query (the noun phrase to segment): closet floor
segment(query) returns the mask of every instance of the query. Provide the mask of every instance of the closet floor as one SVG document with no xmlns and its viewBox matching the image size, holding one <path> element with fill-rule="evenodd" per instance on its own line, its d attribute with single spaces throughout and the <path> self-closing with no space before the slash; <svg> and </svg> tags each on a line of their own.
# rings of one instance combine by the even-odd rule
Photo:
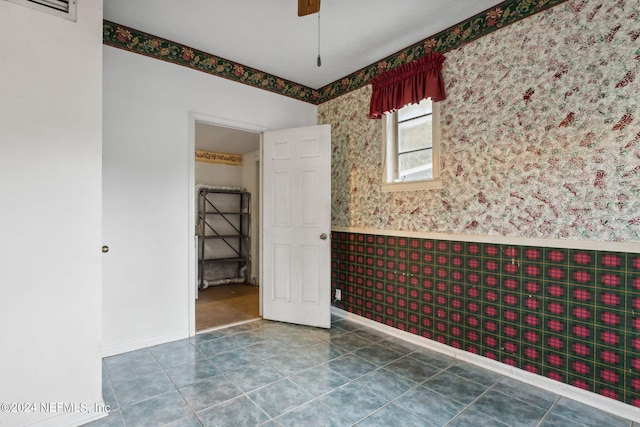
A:
<svg viewBox="0 0 640 427">
<path fill-rule="evenodd" d="M 196 330 L 198 331 L 229 324 L 257 318 L 259 317 L 259 287 L 246 284 L 232 284 L 224 285 L 212 286 L 204 290 L 200 290 L 196 304 Z"/>
</svg>

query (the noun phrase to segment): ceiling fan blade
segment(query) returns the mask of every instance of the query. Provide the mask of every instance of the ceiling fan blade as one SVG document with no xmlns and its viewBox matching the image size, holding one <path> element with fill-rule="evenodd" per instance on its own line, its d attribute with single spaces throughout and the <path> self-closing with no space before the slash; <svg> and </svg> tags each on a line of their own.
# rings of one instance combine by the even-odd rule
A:
<svg viewBox="0 0 640 427">
<path fill-rule="evenodd" d="M 298 0 L 298 16 L 303 16 L 319 12 L 320 8 L 320 0 Z"/>
</svg>

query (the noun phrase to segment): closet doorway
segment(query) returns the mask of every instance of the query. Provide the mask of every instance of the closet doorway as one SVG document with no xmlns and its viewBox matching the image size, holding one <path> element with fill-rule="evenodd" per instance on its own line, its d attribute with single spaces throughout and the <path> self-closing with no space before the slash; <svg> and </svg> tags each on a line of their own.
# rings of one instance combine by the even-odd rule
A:
<svg viewBox="0 0 640 427">
<path fill-rule="evenodd" d="M 250 320 L 260 317 L 259 243 L 260 133 L 195 121 L 195 206 L 197 281 L 198 288 L 195 305 L 195 328 L 197 332 Z"/>
</svg>

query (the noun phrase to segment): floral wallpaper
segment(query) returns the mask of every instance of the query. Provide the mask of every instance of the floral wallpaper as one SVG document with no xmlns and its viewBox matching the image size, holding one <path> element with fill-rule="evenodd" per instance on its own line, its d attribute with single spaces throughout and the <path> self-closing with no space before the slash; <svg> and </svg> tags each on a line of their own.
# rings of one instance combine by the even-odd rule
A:
<svg viewBox="0 0 640 427">
<path fill-rule="evenodd" d="M 640 1 L 570 0 L 448 52 L 443 71 L 448 100 L 441 102 L 441 139 L 442 189 L 391 193 L 381 193 L 379 185 L 382 172 L 381 123 L 367 118 L 370 87 L 362 88 L 319 105 L 319 122 L 332 124 L 333 152 L 333 226 L 540 238 L 640 242 L 640 124 L 638 106 L 640 63 Z"/>
</svg>

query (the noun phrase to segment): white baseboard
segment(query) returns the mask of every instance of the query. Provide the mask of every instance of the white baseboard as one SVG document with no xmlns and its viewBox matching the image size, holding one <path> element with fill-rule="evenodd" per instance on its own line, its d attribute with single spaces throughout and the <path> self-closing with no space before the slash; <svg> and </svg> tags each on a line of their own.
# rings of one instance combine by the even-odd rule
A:
<svg viewBox="0 0 640 427">
<path fill-rule="evenodd" d="M 624 403 L 538 375 L 462 350 L 457 349 L 438 342 L 391 327 L 331 306 L 332 315 L 352 321 L 411 343 L 455 358 L 540 388 L 559 395 L 591 406 L 613 414 L 640 423 L 640 409 Z"/>
<path fill-rule="evenodd" d="M 102 418 L 108 416 L 108 412 L 103 401 L 90 404 L 86 403 L 86 407 L 77 407 L 75 412 L 67 412 L 58 414 L 46 419 L 41 420 L 27 425 L 37 427 L 49 427 L 72 426 L 79 426 Z"/>
<path fill-rule="evenodd" d="M 120 343 L 103 346 L 102 349 L 101 354 L 103 358 L 145 348 L 178 340 L 189 338 L 189 333 L 186 329 L 185 331 L 176 333 L 150 337 L 143 338 L 143 339 Z"/>
</svg>

